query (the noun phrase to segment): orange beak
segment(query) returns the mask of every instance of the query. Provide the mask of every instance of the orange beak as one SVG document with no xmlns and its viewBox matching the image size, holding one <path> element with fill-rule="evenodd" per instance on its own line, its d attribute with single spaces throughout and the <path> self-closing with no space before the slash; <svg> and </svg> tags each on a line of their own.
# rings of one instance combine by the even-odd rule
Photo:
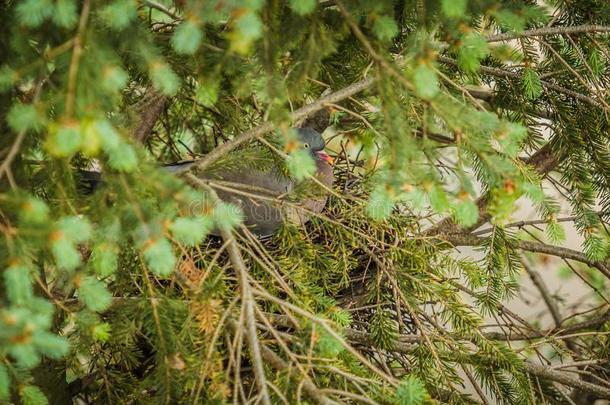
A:
<svg viewBox="0 0 610 405">
<path fill-rule="evenodd" d="M 324 151 L 318 151 L 317 153 L 316 151 L 316 156 L 320 159 L 326 162 L 330 165 L 331 165 L 334 163 L 334 159 Z"/>
</svg>

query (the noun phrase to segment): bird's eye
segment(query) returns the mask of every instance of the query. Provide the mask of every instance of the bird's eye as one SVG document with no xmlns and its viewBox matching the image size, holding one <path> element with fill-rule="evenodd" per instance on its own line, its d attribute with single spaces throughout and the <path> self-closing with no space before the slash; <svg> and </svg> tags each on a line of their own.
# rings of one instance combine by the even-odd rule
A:
<svg viewBox="0 0 610 405">
<path fill-rule="evenodd" d="M 303 147 L 307 149 L 311 146 L 307 143 L 304 143 L 303 146 Z"/>
</svg>

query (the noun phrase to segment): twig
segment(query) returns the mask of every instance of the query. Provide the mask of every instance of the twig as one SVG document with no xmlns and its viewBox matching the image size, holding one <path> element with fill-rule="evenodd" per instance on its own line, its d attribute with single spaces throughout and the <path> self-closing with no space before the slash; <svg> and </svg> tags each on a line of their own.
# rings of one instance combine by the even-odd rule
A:
<svg viewBox="0 0 610 405">
<path fill-rule="evenodd" d="M 13 161 L 17 155 L 19 151 L 24 138 L 28 130 L 23 130 L 18 133 L 5 158 L 0 166 L 0 180 L 6 172 L 6 174 L 11 180 L 10 172 L 11 168 L 10 167 Z M 33 98 L 32 102 L 36 103 L 39 99 L 45 79 L 39 81 L 36 88 Z M 16 186 L 12 180 L 11 183 L 11 187 L 15 188 Z"/>
<path fill-rule="evenodd" d="M 541 80 L 541 84 L 545 87 L 568 96 L 584 102 L 595 107 L 601 107 L 600 103 L 594 99 L 590 97 L 559 85 Z M 522 75 L 518 73 L 488 66 L 481 66 L 479 70 L 482 73 L 498 77 L 522 80 Z M 458 66 L 457 60 L 445 56 L 439 55 L 437 60 L 442 63 Z"/>
<path fill-rule="evenodd" d="M 559 372 L 552 368 L 526 361 L 524 364 L 525 370 L 531 374 L 557 382 L 570 387 L 589 392 L 603 399 L 610 399 L 610 389 L 602 386 L 584 381 L 565 373 Z"/>
<path fill-rule="evenodd" d="M 80 59 L 82 52 L 82 43 L 90 9 L 90 0 L 84 0 L 82 8 L 76 35 L 73 42 L 73 51 L 68 74 L 68 82 L 66 99 L 65 114 L 66 118 L 72 118 L 74 112 L 74 108 L 76 93 L 77 76 Z"/>
<path fill-rule="evenodd" d="M 475 390 L 485 405 L 489 405 L 489 403 L 483 391 L 473 375 L 472 374 L 466 365 L 462 364 L 461 367 L 464 372 L 471 383 L 475 389 Z"/>
<path fill-rule="evenodd" d="M 487 42 L 492 43 L 494 42 L 505 41 L 521 38 L 546 36 L 555 35 L 566 35 L 580 33 L 603 32 L 610 32 L 610 26 L 594 25 L 576 25 L 578 26 L 558 27 L 550 27 L 528 30 L 518 33 L 511 32 L 493 35 L 486 37 Z"/>
<path fill-rule="evenodd" d="M 256 381 L 257 385 L 263 404 L 271 405 L 267 388 L 267 383 L 264 371 L 263 362 L 261 354 L 261 346 L 258 339 L 254 307 L 255 304 L 251 286 L 248 280 L 246 267 L 232 232 L 225 229 L 221 229 L 221 235 L 227 246 L 230 260 L 238 274 L 242 298 L 242 303 L 245 313 L 246 333 Z"/>
<path fill-rule="evenodd" d="M 598 269 L 604 276 L 610 279 L 610 270 L 605 262 L 595 261 L 587 257 L 584 253 L 571 249 L 563 247 L 551 245 L 539 242 L 521 240 L 516 242 L 514 247 L 519 249 L 537 253 L 541 253 L 577 261 Z M 485 240 L 485 238 L 481 238 L 468 234 L 441 235 L 441 239 L 445 240 L 455 246 L 480 246 Z"/>
<path fill-rule="evenodd" d="M 220 145 L 207 154 L 202 159 L 198 160 L 191 166 L 176 173 L 184 173 L 192 170 L 203 171 L 207 168 L 214 162 L 225 154 L 242 144 L 256 138 L 261 137 L 274 129 L 274 122 L 267 121 L 257 127 L 241 133 L 230 140 Z M 309 116 L 325 107 L 326 104 L 335 103 L 358 93 L 370 87 L 376 80 L 373 76 L 362 80 L 342 89 L 321 98 L 314 102 L 300 108 L 295 111 L 289 116 L 289 120 L 293 122 Z"/>
<path fill-rule="evenodd" d="M 182 20 L 182 17 L 170 10 L 168 8 L 161 4 L 151 0 L 144 0 L 143 3 L 144 5 L 162 12 L 163 13 L 176 20 Z"/>
<path fill-rule="evenodd" d="M 317 388 L 309 378 L 304 376 L 302 381 L 301 381 L 303 389 L 308 396 L 316 403 L 322 405 L 336 405 L 337 403 L 326 396 Z M 275 369 L 291 374 L 291 370 L 289 366 L 283 359 L 270 349 L 263 345 L 261 348 L 263 359 Z"/>
<path fill-rule="evenodd" d="M 559 327 L 561 323 L 561 317 L 556 302 L 552 297 L 546 285 L 540 276 L 538 272 L 531 268 L 524 258 L 521 258 L 521 262 L 525 271 L 526 271 L 534 284 L 537 288 L 546 304 L 553 319 L 555 324 L 555 327 Z"/>
<path fill-rule="evenodd" d="M 590 360 L 577 361 L 570 363 L 566 363 L 553 366 L 550 368 L 557 369 L 567 368 L 574 367 L 578 367 L 594 365 L 605 364 L 610 363 L 610 360 L 606 359 L 594 359 Z"/>
</svg>

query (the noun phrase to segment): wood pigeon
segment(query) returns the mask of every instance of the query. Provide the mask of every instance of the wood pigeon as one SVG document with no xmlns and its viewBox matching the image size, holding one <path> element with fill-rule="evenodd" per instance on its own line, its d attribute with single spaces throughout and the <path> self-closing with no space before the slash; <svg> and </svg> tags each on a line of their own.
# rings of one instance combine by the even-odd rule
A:
<svg viewBox="0 0 610 405">
<path fill-rule="evenodd" d="M 309 212 L 321 212 L 325 206 L 327 199 L 326 195 L 306 198 L 302 201 L 296 203 L 300 208 L 291 207 L 286 204 L 281 204 L 278 198 L 293 191 L 296 184 L 295 180 L 283 174 L 279 168 L 266 171 L 254 169 L 245 164 L 241 167 L 237 166 L 223 171 L 222 168 L 211 173 L 198 173 L 198 177 L 208 180 L 220 199 L 233 204 L 241 209 L 244 219 L 244 224 L 251 232 L 260 237 L 267 237 L 280 227 L 285 220 L 301 225 L 309 220 Z M 316 178 L 326 187 L 332 187 L 333 181 L 333 171 L 329 155 L 324 151 L 325 142 L 320 133 L 310 128 L 295 128 L 301 146 L 309 151 L 316 165 Z M 100 172 L 81 171 L 81 178 L 85 184 L 85 189 L 93 190 L 101 178 Z M 163 168 L 171 172 L 181 172 L 185 169 L 195 164 L 195 161 L 188 161 L 164 165 Z M 214 229 L 213 234 L 218 235 L 218 231 Z"/>
</svg>

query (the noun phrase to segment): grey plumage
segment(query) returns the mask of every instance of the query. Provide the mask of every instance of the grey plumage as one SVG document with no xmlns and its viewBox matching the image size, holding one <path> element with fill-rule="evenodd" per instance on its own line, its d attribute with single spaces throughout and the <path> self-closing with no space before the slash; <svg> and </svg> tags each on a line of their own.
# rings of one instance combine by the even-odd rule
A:
<svg viewBox="0 0 610 405">
<path fill-rule="evenodd" d="M 210 185 L 214 188 L 220 199 L 238 206 L 244 214 L 244 225 L 261 238 L 270 235 L 281 226 L 286 219 L 299 224 L 305 224 L 309 219 L 308 211 L 319 212 L 324 208 L 328 197 L 324 195 L 318 197 L 306 198 L 298 204 L 304 209 L 296 209 L 278 203 L 277 198 L 293 191 L 296 182 L 285 175 L 277 168 L 266 171 L 254 169 L 245 164 L 229 169 L 197 174 L 202 178 L 210 181 Z M 310 151 L 315 161 L 317 170 L 316 176 L 321 183 L 328 187 L 332 187 L 333 179 L 332 167 L 328 162 L 328 155 L 324 152 L 325 142 L 321 135 L 316 131 L 310 128 L 298 128 L 297 133 L 301 146 Z M 103 181 L 99 172 L 87 171 L 80 171 L 81 188 L 86 193 L 90 193 Z M 162 166 L 166 170 L 173 173 L 181 171 L 193 165 L 195 161 L 187 161 Z M 212 234 L 219 234 L 214 230 Z"/>
</svg>

